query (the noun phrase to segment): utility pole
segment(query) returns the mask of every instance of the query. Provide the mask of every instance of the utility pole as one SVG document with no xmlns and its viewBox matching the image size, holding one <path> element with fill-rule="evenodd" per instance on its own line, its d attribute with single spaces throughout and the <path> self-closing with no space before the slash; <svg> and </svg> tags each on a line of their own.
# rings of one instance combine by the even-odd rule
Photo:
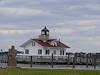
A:
<svg viewBox="0 0 100 75">
<path fill-rule="evenodd" d="M 76 59 L 76 53 L 74 53 L 73 62 L 73 68 L 75 68 L 75 64 L 76 60 L 75 57 Z"/>
<path fill-rule="evenodd" d="M 70 58 L 70 53 L 68 53 L 67 63 L 69 66 L 70 60 L 69 62 Z"/>
<path fill-rule="evenodd" d="M 51 65 L 52 69 L 54 67 L 53 64 L 53 52 L 52 55 Z"/>
<path fill-rule="evenodd" d="M 30 56 L 30 66 L 32 69 L 32 64 L 33 64 L 32 60 L 32 56 Z"/>
<path fill-rule="evenodd" d="M 96 61 L 97 57 L 96 59 L 96 53 L 93 57 L 94 69 L 96 69 Z"/>
<path fill-rule="evenodd" d="M 3 50 L 1 48 L 1 67 L 2 69 L 3 57 Z"/>
<path fill-rule="evenodd" d="M 86 66 L 88 69 L 88 54 L 86 54 Z"/>
</svg>

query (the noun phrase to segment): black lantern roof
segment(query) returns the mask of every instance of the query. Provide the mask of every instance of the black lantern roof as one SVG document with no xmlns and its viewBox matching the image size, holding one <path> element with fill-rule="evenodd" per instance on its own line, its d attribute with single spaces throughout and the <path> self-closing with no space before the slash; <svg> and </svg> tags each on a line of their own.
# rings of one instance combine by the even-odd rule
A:
<svg viewBox="0 0 100 75">
<path fill-rule="evenodd" d="M 48 31 L 49 33 L 49 31 L 45 25 L 45 29 L 44 27 L 41 31 Z"/>
</svg>

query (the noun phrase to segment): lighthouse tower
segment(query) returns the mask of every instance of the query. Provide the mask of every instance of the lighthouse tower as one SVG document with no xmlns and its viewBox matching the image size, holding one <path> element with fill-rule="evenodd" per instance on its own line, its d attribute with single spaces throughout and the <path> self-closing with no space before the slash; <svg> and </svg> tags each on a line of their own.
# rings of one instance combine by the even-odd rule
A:
<svg viewBox="0 0 100 75">
<path fill-rule="evenodd" d="M 46 26 L 41 30 L 41 35 L 39 35 L 39 38 L 44 40 L 48 40 L 49 38 L 49 31 Z"/>
</svg>

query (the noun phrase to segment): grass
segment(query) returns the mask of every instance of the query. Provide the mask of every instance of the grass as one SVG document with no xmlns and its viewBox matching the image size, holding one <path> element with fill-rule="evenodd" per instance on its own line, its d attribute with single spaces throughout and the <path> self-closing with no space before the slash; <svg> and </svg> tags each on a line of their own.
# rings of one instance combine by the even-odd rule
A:
<svg viewBox="0 0 100 75">
<path fill-rule="evenodd" d="M 40 69 L 0 69 L 0 75 L 100 75 L 100 71 L 98 70 L 54 70 Z"/>
</svg>

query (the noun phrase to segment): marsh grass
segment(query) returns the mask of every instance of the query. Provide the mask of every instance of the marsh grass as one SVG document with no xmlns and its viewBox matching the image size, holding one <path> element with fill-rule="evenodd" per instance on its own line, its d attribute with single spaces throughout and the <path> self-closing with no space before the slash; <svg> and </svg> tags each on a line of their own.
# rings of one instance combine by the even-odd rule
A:
<svg viewBox="0 0 100 75">
<path fill-rule="evenodd" d="M 53 70 L 49 69 L 51 70 L 45 69 L 0 69 L 0 75 L 100 75 L 100 71 L 98 70 Z"/>
</svg>

